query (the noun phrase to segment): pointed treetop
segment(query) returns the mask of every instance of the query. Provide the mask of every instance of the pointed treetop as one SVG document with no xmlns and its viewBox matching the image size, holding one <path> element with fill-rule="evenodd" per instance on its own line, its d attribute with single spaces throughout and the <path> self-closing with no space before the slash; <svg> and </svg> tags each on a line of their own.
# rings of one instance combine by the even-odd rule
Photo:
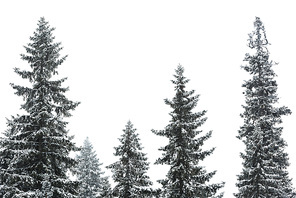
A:
<svg viewBox="0 0 296 198">
<path fill-rule="evenodd" d="M 50 27 L 49 22 L 45 21 L 45 17 L 41 17 L 38 22 L 38 25 L 36 29 L 33 33 L 33 36 L 30 37 L 31 42 L 26 46 L 24 46 L 26 50 L 27 54 L 21 54 L 21 58 L 29 63 L 34 72 L 41 73 L 46 79 L 50 79 L 53 75 L 58 74 L 57 67 L 63 63 L 67 57 L 67 55 L 60 58 L 59 52 L 63 49 L 60 42 L 55 43 L 54 40 L 55 38 L 52 33 L 55 28 Z M 37 80 L 36 77 L 31 76 L 27 74 L 21 76 L 28 78 L 32 82 Z M 19 69 L 15 68 L 16 72 L 19 73 Z"/>
<path fill-rule="evenodd" d="M 84 141 L 84 144 L 90 144 L 89 137 L 87 136 Z"/>
<path fill-rule="evenodd" d="M 249 34 L 249 46 L 251 49 L 256 48 L 258 51 L 263 49 L 263 48 L 268 51 L 266 47 L 264 46 L 269 45 L 269 43 L 266 37 L 266 35 L 265 28 L 262 22 L 259 17 L 256 17 L 254 24 L 255 29 L 256 30 Z"/>
<path fill-rule="evenodd" d="M 177 79 L 175 80 L 171 80 L 172 83 L 176 85 L 175 88 L 176 91 L 179 91 L 184 92 L 185 84 L 189 82 L 189 78 L 188 80 L 183 74 L 184 72 L 184 68 L 180 63 L 177 68 L 178 69 L 175 69 L 176 74 L 172 75 Z"/>
<path fill-rule="evenodd" d="M 132 122 L 129 120 L 128 121 L 126 126 L 133 126 Z"/>
<path fill-rule="evenodd" d="M 83 145 L 83 149 L 88 149 L 92 150 L 93 148 L 93 146 L 89 139 L 89 137 L 86 137 L 86 138 L 83 143 L 84 147 Z"/>
</svg>

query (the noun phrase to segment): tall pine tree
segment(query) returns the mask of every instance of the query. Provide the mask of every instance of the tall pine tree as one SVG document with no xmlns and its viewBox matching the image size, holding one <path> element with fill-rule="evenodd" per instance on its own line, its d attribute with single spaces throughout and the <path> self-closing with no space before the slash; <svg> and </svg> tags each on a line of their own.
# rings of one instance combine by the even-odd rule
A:
<svg viewBox="0 0 296 198">
<path fill-rule="evenodd" d="M 102 163 L 100 163 L 95 152 L 94 150 L 93 152 L 93 147 L 88 138 L 86 138 L 80 152 L 80 155 L 77 155 L 78 166 L 76 168 L 76 172 L 75 170 L 79 183 L 80 181 L 79 193 L 79 197 L 82 198 L 103 198 L 110 197 L 111 189 L 111 187 L 108 180 L 108 177 L 103 177 L 104 171 L 103 173 L 100 167 L 101 167 Z"/>
<path fill-rule="evenodd" d="M 289 166 L 287 153 L 283 152 L 287 144 L 281 136 L 283 128 L 278 125 L 282 123 L 281 116 L 290 114 L 292 112 L 286 107 L 277 107 L 274 105 L 278 102 L 277 89 L 277 84 L 274 78 L 276 75 L 272 68 L 276 64 L 269 60 L 269 52 L 267 48 L 269 44 L 263 24 L 260 18 L 256 17 L 254 24 L 255 30 L 249 36 L 249 47 L 254 50 L 254 54 L 246 54 L 244 61 L 249 63 L 241 67 L 253 77 L 242 84 L 245 89 L 244 94 L 246 98 L 244 107 L 244 112 L 241 116 L 244 120 L 244 125 L 240 128 L 238 138 L 242 140 L 246 147 L 245 152 L 240 154 L 243 160 L 243 171 L 238 177 L 238 181 L 237 186 L 239 191 L 235 196 L 241 198 L 250 197 L 259 198 L 268 198 L 272 197 L 283 198 L 294 197 L 294 192 L 291 181 L 288 176 L 287 167 Z"/>
<path fill-rule="evenodd" d="M 70 111 L 75 109 L 79 103 L 68 100 L 64 94 L 69 89 L 60 85 L 67 79 L 52 80 L 53 75 L 57 74 L 57 68 L 65 61 L 66 56 L 60 58 L 61 44 L 54 42 L 53 30 L 43 17 L 38 22 L 38 26 L 32 37 L 30 37 L 30 43 L 25 47 L 27 54 L 21 54 L 21 58 L 29 63 L 31 71 L 23 71 L 17 68 L 15 70 L 16 73 L 31 83 L 30 87 L 21 86 L 12 84 L 12 88 L 16 90 L 16 95 L 23 97 L 25 103 L 20 106 L 26 112 L 22 115 L 15 116 L 8 120 L 8 128 L 1 140 L 0 161 L 1 170 L 0 173 L 1 186 L 0 187 L 1 197 L 57 197 L 64 198 L 75 197 L 77 191 L 78 183 L 70 180 L 66 173 L 76 165 L 76 160 L 68 156 L 70 152 L 78 149 L 72 141 L 73 137 L 69 136 L 66 128 L 67 122 L 63 121 L 63 118 L 71 116 Z"/>
<path fill-rule="evenodd" d="M 194 91 L 185 91 L 185 85 L 190 81 L 185 77 L 183 75 L 184 69 L 180 64 L 176 69 L 175 80 L 171 80 L 175 87 L 176 93 L 172 100 L 165 99 L 165 103 L 170 106 L 173 110 L 169 115 L 171 116 L 171 120 L 164 130 L 157 131 L 153 130 L 154 133 L 161 136 L 167 137 L 169 141 L 168 145 L 159 149 L 159 150 L 163 151 L 162 157 L 157 160 L 155 164 L 167 164 L 170 168 L 165 179 L 159 181 L 163 187 L 163 196 L 170 198 L 207 197 L 214 197 L 218 190 L 224 186 L 224 183 L 216 184 L 210 184 L 208 183 L 215 173 L 215 171 L 213 172 L 207 173 L 204 167 L 200 165 L 201 160 L 213 153 L 214 149 L 203 151 L 202 147 L 205 141 L 210 138 L 212 133 L 209 132 L 202 136 L 202 130 L 198 130 L 201 125 L 205 123 L 206 119 L 204 116 L 207 111 L 203 111 L 195 113 L 193 110 L 196 106 L 199 99 L 199 95 L 193 97 Z M 222 194 L 217 196 L 222 198 Z"/>
<path fill-rule="evenodd" d="M 124 133 L 119 140 L 121 144 L 117 147 L 115 147 L 115 151 L 114 155 L 120 157 L 119 161 L 116 162 L 106 167 L 112 170 L 113 176 L 112 176 L 116 184 L 113 191 L 116 197 L 125 198 L 142 198 L 151 197 L 152 190 L 149 188 L 152 184 L 152 183 L 147 175 L 147 171 L 149 167 L 147 160 L 146 154 L 140 151 L 144 148 L 142 148 L 138 134 L 134 128 L 132 123 L 129 120 L 126 127 L 123 131 Z"/>
</svg>

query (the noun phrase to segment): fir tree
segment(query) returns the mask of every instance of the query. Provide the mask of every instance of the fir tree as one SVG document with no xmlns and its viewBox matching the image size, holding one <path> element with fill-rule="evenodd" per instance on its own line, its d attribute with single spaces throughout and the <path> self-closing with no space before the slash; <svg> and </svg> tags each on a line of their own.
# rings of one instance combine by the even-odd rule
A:
<svg viewBox="0 0 296 198">
<path fill-rule="evenodd" d="M 106 197 L 110 196 L 111 191 L 111 187 L 108 180 L 108 177 L 103 177 L 104 171 L 103 173 L 100 167 L 103 164 L 99 162 L 99 160 L 95 152 L 94 150 L 93 152 L 93 147 L 88 138 L 84 141 L 84 144 L 79 154 L 76 158 L 78 162 L 78 166 L 76 168 L 76 172 L 75 170 L 79 183 L 80 181 L 79 196 L 81 198 L 97 198 Z"/>
<path fill-rule="evenodd" d="M 291 181 L 288 176 L 287 167 L 289 166 L 287 153 L 284 152 L 284 149 L 287 145 L 281 136 L 283 128 L 277 125 L 282 123 L 281 116 L 290 114 L 292 112 L 286 107 L 276 107 L 274 104 L 278 102 L 277 89 L 277 84 L 274 78 L 276 75 L 272 68 L 276 64 L 269 60 L 269 53 L 267 46 L 269 43 L 266 37 L 265 29 L 260 18 L 256 17 L 254 24 L 255 30 L 249 36 L 249 47 L 254 50 L 254 54 L 246 54 L 244 61 L 249 63 L 241 67 L 253 76 L 242 84 L 245 89 L 244 94 L 246 98 L 244 107 L 244 112 L 241 116 L 244 120 L 244 125 L 240 128 L 238 138 L 242 140 L 246 147 L 245 152 L 240 154 L 243 160 L 243 171 L 238 177 L 238 181 L 237 186 L 239 191 L 235 196 L 241 198 L 250 197 L 259 198 L 268 198 L 272 197 L 283 198 L 294 197 Z"/>
<path fill-rule="evenodd" d="M 146 173 L 149 167 L 147 160 L 146 154 L 141 152 L 142 148 L 138 135 L 132 124 L 129 120 L 126 127 L 123 131 L 124 133 L 119 140 L 121 144 L 117 147 L 115 147 L 115 151 L 114 155 L 120 157 L 119 161 L 116 162 L 106 167 L 112 170 L 113 175 L 112 177 L 116 184 L 113 190 L 115 196 L 122 198 L 143 198 L 151 196 L 151 189 L 148 188 L 152 185 L 152 183 Z"/>
<path fill-rule="evenodd" d="M 173 110 L 169 115 L 171 116 L 171 120 L 164 130 L 156 131 L 157 130 L 152 130 L 155 134 L 166 137 L 168 138 L 169 142 L 165 147 L 161 147 L 159 150 L 163 151 L 162 157 L 157 160 L 155 164 L 167 164 L 170 168 L 165 179 L 159 180 L 163 187 L 163 196 L 170 198 L 207 197 L 214 197 L 218 190 L 224 186 L 224 183 L 216 184 L 209 184 L 209 180 L 213 177 L 216 171 L 208 173 L 200 163 L 206 157 L 213 153 L 214 149 L 203 151 L 202 147 L 205 141 L 210 138 L 212 133 L 211 131 L 202 136 L 199 134 L 203 131 L 197 129 L 204 124 L 207 118 L 204 117 L 206 111 L 194 113 L 193 110 L 196 106 L 200 95 L 194 96 L 195 91 L 185 91 L 185 85 L 190 81 L 185 77 L 183 76 L 184 68 L 180 65 L 179 65 L 174 76 L 176 80 L 172 80 L 172 82 L 175 86 L 176 93 L 172 100 L 165 99 L 165 103 L 170 106 Z M 218 197 L 222 197 L 221 193 Z"/>
<path fill-rule="evenodd" d="M 67 176 L 67 172 L 76 165 L 76 160 L 68 156 L 70 152 L 78 149 L 72 141 L 73 137 L 68 135 L 66 128 L 67 122 L 63 121 L 63 118 L 71 116 L 70 111 L 75 109 L 79 103 L 68 100 L 64 94 L 69 89 L 60 85 L 67 79 L 52 80 L 53 75 L 57 74 L 57 68 L 65 61 L 66 56 L 60 58 L 61 44 L 54 42 L 53 29 L 42 17 L 38 22 L 38 27 L 30 39 L 31 42 L 25 47 L 27 54 L 21 54 L 21 58 L 29 63 L 31 70 L 26 72 L 16 68 L 15 72 L 23 78 L 27 80 L 31 83 L 30 87 L 21 86 L 12 84 L 12 88 L 16 90 L 16 95 L 23 97 L 24 103 L 20 108 L 26 112 L 22 115 L 13 116 L 8 122 L 8 128 L 1 140 L 0 161 L 1 170 L 0 173 L 1 186 L 0 187 L 1 197 L 55 197 L 66 198 L 74 197 L 77 193 L 78 182 L 71 181 Z"/>
</svg>

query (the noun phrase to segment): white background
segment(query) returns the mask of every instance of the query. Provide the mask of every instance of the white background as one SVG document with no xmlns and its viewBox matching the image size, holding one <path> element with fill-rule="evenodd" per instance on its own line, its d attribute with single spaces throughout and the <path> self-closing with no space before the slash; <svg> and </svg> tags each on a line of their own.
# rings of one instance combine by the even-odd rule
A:
<svg viewBox="0 0 296 198">
<path fill-rule="evenodd" d="M 270 44 L 271 59 L 280 63 L 273 68 L 278 75 L 278 85 L 279 105 L 288 106 L 294 114 L 283 118 L 284 137 L 288 144 L 286 149 L 290 157 L 290 177 L 294 177 L 296 173 L 295 135 L 296 107 L 295 71 L 296 17 L 295 7 L 291 1 L 191 1 L 152 1 L 128 0 L 112 1 L 66 1 L 30 1 L 10 1 L 0 2 L 0 89 L 1 93 L 0 112 L 0 131 L 6 130 L 6 117 L 22 113 L 19 109 L 23 99 L 15 95 L 9 83 L 24 85 L 28 83 L 13 72 L 13 68 L 28 69 L 28 64 L 20 59 L 20 54 L 25 52 L 23 46 L 30 42 L 29 38 L 37 27 L 38 20 L 43 16 L 55 30 L 56 42 L 62 42 L 63 49 L 60 54 L 69 56 L 59 69 L 60 77 L 69 77 L 63 85 L 71 87 L 67 95 L 73 101 L 81 101 L 81 105 L 73 113 L 68 126 L 71 135 L 75 135 L 75 141 L 79 147 L 88 135 L 104 167 L 116 161 L 113 147 L 119 144 L 118 140 L 129 118 L 140 135 L 141 141 L 151 163 L 149 173 L 155 187 L 160 186 L 155 180 L 164 178 L 167 169 L 160 165 L 154 165 L 155 160 L 162 155 L 158 148 L 166 144 L 166 139 L 152 134 L 151 129 L 161 130 L 168 124 L 170 108 L 164 104 L 163 99 L 173 97 L 174 87 L 170 81 L 173 77 L 174 71 L 179 63 L 185 67 L 184 75 L 191 80 L 187 86 L 188 90 L 195 89 L 200 98 L 196 111 L 207 110 L 208 121 L 202 127 L 204 133 L 213 129 L 213 137 L 206 142 L 205 148 L 217 147 L 214 154 L 208 157 L 203 163 L 208 171 L 218 170 L 211 182 L 225 181 L 225 197 L 232 197 L 237 190 L 235 186 L 236 179 L 242 168 L 239 152 L 243 151 L 244 145 L 236 137 L 243 122 L 239 115 L 243 110 L 240 106 L 244 104 L 242 83 L 250 77 L 241 68 L 245 53 L 251 52 L 247 45 L 248 33 L 252 32 L 255 16 L 260 17 L 265 26 Z M 106 169 L 106 175 L 111 175 L 110 171 Z"/>
</svg>

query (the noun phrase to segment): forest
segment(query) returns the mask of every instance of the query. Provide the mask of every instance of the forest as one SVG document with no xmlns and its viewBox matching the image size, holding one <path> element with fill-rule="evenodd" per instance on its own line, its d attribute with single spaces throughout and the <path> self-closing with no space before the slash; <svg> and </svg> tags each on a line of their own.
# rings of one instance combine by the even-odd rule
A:
<svg viewBox="0 0 296 198">
<path fill-rule="evenodd" d="M 15 91 L 15 95 L 23 98 L 23 103 L 20 108 L 26 113 L 13 115 L 7 121 L 7 128 L 0 140 L 0 196 L 4 198 L 28 197 L 78 197 L 85 198 L 118 197 L 124 198 L 149 197 L 185 198 L 192 197 L 223 197 L 224 181 L 214 183 L 210 181 L 217 171 L 209 171 L 202 163 L 206 158 L 210 158 L 215 151 L 215 144 L 208 148 L 203 146 L 212 136 L 212 131 L 204 131 L 203 126 L 208 119 L 206 110 L 196 111 L 201 96 L 193 90 L 187 90 L 187 84 L 191 80 L 184 75 L 186 70 L 181 64 L 177 65 L 171 84 L 175 94 L 171 99 L 167 98 L 164 102 L 171 110 L 168 114 L 170 119 L 166 126 L 159 130 L 152 129 L 151 133 L 167 139 L 167 144 L 159 148 L 159 156 L 154 163 L 158 165 L 166 165 L 168 169 L 165 178 L 159 178 L 160 188 L 155 188 L 148 174 L 150 163 L 142 145 L 139 135 L 131 120 L 127 122 L 119 139 L 119 144 L 115 145 L 113 154 L 118 160 L 104 167 L 93 147 L 92 141 L 86 136 L 82 147 L 78 147 L 73 140 L 73 136 L 69 135 L 67 128 L 68 122 L 64 120 L 72 116 L 71 112 L 78 108 L 80 104 L 69 99 L 66 94 L 70 88 L 61 86 L 68 78 L 58 78 L 58 67 L 65 62 L 68 56 L 61 56 L 60 52 L 63 48 L 60 42 L 55 41 L 54 30 L 42 16 L 38 22 L 37 27 L 30 39 L 30 43 L 24 46 L 26 53 L 21 55 L 21 59 L 29 64 L 30 70 L 15 68 L 13 72 L 29 82 L 30 86 L 17 85 L 11 82 L 11 86 Z M 264 25 L 260 18 L 256 17 L 254 23 L 254 29 L 249 35 L 247 42 L 249 50 L 245 55 L 243 69 L 252 77 L 245 80 L 243 84 L 245 101 L 241 101 L 243 108 L 241 115 L 243 122 L 238 131 L 237 138 L 245 145 L 239 156 L 242 160 L 241 172 L 237 177 L 236 185 L 238 192 L 233 195 L 238 198 L 249 197 L 275 197 L 284 198 L 296 196 L 288 170 L 289 164 L 289 157 L 286 151 L 287 144 L 282 135 L 284 129 L 282 116 L 291 114 L 289 107 L 277 105 L 279 98 L 277 91 L 278 85 L 275 79 L 276 75 L 273 68 L 277 63 L 270 59 L 269 42 Z M 112 177 L 105 176 L 105 168 L 111 170 Z M 109 184 L 112 178 L 114 185 Z M 77 153 L 74 157 L 70 153 Z"/>
</svg>

